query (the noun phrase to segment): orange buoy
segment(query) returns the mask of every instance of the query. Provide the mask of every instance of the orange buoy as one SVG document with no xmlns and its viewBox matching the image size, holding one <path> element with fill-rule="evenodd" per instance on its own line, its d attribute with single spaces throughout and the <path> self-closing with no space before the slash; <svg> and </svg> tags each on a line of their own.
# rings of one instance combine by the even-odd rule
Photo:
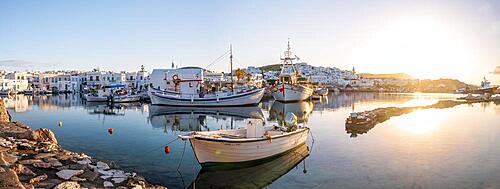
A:
<svg viewBox="0 0 500 189">
<path fill-rule="evenodd" d="M 170 152 L 170 147 L 169 146 L 165 146 L 164 150 L 166 154 L 169 154 Z"/>
<path fill-rule="evenodd" d="M 111 134 L 113 133 L 113 128 L 108 128 L 108 133 Z"/>
</svg>

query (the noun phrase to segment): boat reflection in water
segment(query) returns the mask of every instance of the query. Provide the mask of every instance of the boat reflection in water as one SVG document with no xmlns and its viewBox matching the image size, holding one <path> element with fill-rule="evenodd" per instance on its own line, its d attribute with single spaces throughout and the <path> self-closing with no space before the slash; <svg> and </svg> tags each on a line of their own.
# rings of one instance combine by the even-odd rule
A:
<svg viewBox="0 0 500 189">
<path fill-rule="evenodd" d="M 242 164 L 222 164 L 215 166 L 203 167 L 195 180 L 191 185 L 190 188 L 246 188 L 244 189 L 253 188 L 263 188 L 287 173 L 292 169 L 298 166 L 303 160 L 303 173 L 306 174 L 305 159 L 309 154 L 309 148 L 306 143 L 277 156 Z"/>
<path fill-rule="evenodd" d="M 155 106 L 149 106 L 149 120 L 152 126 L 156 128 L 163 128 L 165 129 L 170 128 L 174 131 L 207 131 L 221 129 L 234 129 L 245 126 L 247 124 L 243 124 L 246 119 L 263 119 L 263 114 L 261 109 L 255 106 L 233 107 L 202 107 L 204 108 L 191 107 Z M 213 121 L 213 124 L 208 124 L 209 121 Z M 226 128 L 221 128 L 225 126 Z"/>
<path fill-rule="evenodd" d="M 300 123 L 307 123 L 310 115 L 312 113 L 313 107 L 313 103 L 309 101 L 304 101 L 292 103 L 283 103 L 278 101 L 274 101 L 269 112 L 269 116 L 268 120 L 271 121 L 277 121 L 279 125 L 283 125 L 284 124 L 284 120 L 286 113 L 291 112 L 296 115 L 298 119 L 297 122 Z"/>
<path fill-rule="evenodd" d="M 125 113 L 122 108 L 115 107 L 111 105 L 106 102 L 88 102 L 85 104 L 85 108 L 86 108 L 88 113 L 92 115 L 97 115 L 116 116 L 123 116 L 126 114 Z"/>
</svg>

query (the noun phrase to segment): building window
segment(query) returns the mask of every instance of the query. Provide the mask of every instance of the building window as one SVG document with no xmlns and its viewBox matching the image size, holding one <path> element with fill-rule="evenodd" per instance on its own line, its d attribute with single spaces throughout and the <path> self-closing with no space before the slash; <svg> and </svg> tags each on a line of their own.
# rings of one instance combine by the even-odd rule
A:
<svg viewBox="0 0 500 189">
<path fill-rule="evenodd" d="M 98 75 L 97 77 L 96 75 L 96 81 L 99 81 L 100 80 Z"/>
</svg>

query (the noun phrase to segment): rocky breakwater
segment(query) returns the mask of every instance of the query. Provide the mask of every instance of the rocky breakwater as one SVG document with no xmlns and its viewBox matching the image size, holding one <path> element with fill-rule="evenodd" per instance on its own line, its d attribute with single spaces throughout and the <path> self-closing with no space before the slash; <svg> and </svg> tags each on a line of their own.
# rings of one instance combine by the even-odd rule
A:
<svg viewBox="0 0 500 189">
<path fill-rule="evenodd" d="M 46 128 L 42 128 L 34 131 L 24 124 L 17 122 L 10 122 L 10 117 L 5 109 L 3 101 L 0 101 L 0 189 L 31 188 L 53 188 L 57 189 L 72 188 L 165 188 L 160 186 L 156 186 L 149 183 L 143 178 L 134 173 L 130 173 L 114 168 L 113 162 L 98 161 L 82 153 L 71 152 L 62 148 L 58 143 L 53 132 Z"/>
<path fill-rule="evenodd" d="M 345 123 L 346 132 L 352 136 L 350 137 L 355 137 L 360 134 L 367 133 L 371 129 L 375 127 L 379 123 L 384 122 L 392 117 L 410 113 L 416 110 L 421 109 L 432 109 L 430 108 L 438 109 L 451 108 L 459 105 L 466 104 L 478 103 L 482 103 L 485 101 L 468 101 L 446 100 L 442 100 L 434 104 L 425 106 L 405 107 L 391 107 L 379 108 L 372 110 L 361 112 L 351 113 L 351 116 L 346 119 L 346 125 Z"/>
</svg>

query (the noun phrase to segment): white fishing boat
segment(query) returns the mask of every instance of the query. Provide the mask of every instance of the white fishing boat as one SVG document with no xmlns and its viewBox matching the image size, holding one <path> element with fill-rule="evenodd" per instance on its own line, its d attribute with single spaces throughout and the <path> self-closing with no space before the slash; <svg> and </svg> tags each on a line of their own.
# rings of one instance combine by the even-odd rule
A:
<svg viewBox="0 0 500 189">
<path fill-rule="evenodd" d="M 85 94 L 85 98 L 87 102 L 109 102 L 112 97 L 112 93 L 110 89 L 112 87 L 108 86 L 104 86 L 102 87 L 96 87 L 89 89 L 89 93 Z"/>
<path fill-rule="evenodd" d="M 282 68 L 281 72 L 279 76 L 279 81 L 277 85 L 273 87 L 272 92 L 273 98 L 278 101 L 285 102 L 293 102 L 307 100 L 313 93 L 313 89 L 303 85 L 299 84 L 297 81 L 299 74 L 292 61 L 298 59 L 297 56 L 293 57 L 291 51 L 290 44 L 288 41 L 288 46 L 286 51 L 284 53 L 285 57 L 280 60 L 283 60 Z"/>
<path fill-rule="evenodd" d="M 264 94 L 264 89 L 254 88 L 235 89 L 233 80 L 231 83 L 231 87 L 224 90 L 214 91 L 210 91 L 204 86 L 203 69 L 199 68 L 182 68 L 180 69 L 154 70 L 152 76 L 153 83 L 161 83 L 156 86 L 152 86 L 148 91 L 152 105 L 184 106 L 197 107 L 213 107 L 238 106 L 257 105 L 261 100 Z M 232 53 L 230 53 L 231 70 L 232 70 Z M 231 81 L 233 77 L 231 71 Z"/>
<path fill-rule="evenodd" d="M 119 89 L 115 91 L 114 90 L 112 94 L 111 101 L 114 103 L 124 103 L 133 102 L 137 102 L 141 100 L 141 96 L 137 94 L 131 94 L 133 93 L 124 89 Z"/>
<path fill-rule="evenodd" d="M 97 94 L 90 93 L 85 95 L 85 98 L 87 102 L 105 102 L 109 101 L 109 96 L 105 96 Z"/>
<path fill-rule="evenodd" d="M 484 76 L 484 80 L 481 83 L 481 85 L 479 89 L 473 91 L 473 93 L 483 94 L 485 93 L 494 94 L 498 88 L 498 86 L 492 86 L 490 81 L 488 81 Z"/>
<path fill-rule="evenodd" d="M 193 132 L 187 135 L 179 135 L 180 138 L 190 140 L 192 148 L 199 163 L 203 166 L 207 166 L 216 165 L 222 163 L 237 163 L 250 162 L 267 158 L 279 155 L 300 145 L 305 143 L 309 132 L 309 128 L 297 126 L 297 117 L 290 113 L 290 122 L 295 122 L 286 127 L 278 126 L 264 126 L 254 122 L 249 122 L 246 128 L 231 130 L 224 130 L 200 132 Z"/>
</svg>

